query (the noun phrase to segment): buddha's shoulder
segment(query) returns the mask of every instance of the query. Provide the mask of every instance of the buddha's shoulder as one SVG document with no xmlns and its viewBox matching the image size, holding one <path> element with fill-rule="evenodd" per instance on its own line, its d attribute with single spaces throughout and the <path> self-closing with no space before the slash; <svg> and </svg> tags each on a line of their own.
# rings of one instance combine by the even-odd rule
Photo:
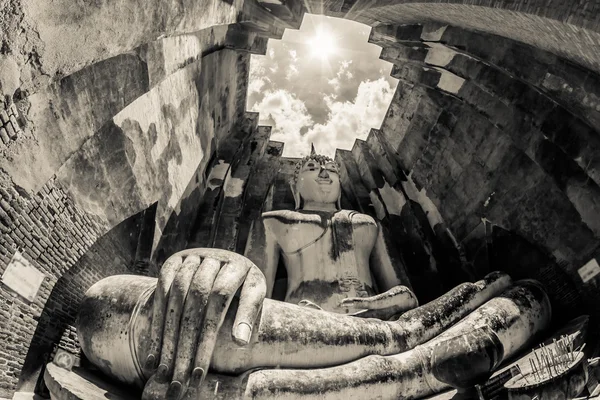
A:
<svg viewBox="0 0 600 400">
<path fill-rule="evenodd" d="M 350 210 L 342 210 L 335 214 L 334 218 L 338 218 L 349 219 L 353 225 L 366 225 L 377 226 L 377 222 L 374 218 L 369 215 L 361 213 L 356 211 Z"/>
<path fill-rule="evenodd" d="M 307 222 L 312 223 L 317 223 L 317 224 L 321 222 L 321 216 L 317 214 L 299 212 L 291 210 L 276 210 L 274 211 L 269 211 L 262 214 L 263 222 L 268 223 L 277 222 L 285 224 L 291 224 Z"/>
<path fill-rule="evenodd" d="M 263 213 L 262 215 L 263 221 L 268 224 L 276 221 L 284 224 L 307 223 L 323 224 L 325 219 L 326 220 L 330 218 L 335 221 L 349 220 L 354 226 L 367 225 L 376 226 L 377 224 L 376 220 L 369 215 L 360 213 L 352 210 L 341 210 L 327 217 L 319 213 L 301 212 L 290 210 L 276 210 Z"/>
</svg>

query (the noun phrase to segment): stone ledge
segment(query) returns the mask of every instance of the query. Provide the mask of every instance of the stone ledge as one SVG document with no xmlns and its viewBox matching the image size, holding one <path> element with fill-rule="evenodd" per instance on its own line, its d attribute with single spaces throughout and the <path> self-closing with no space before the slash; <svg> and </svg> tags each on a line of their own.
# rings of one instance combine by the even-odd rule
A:
<svg viewBox="0 0 600 400">
<path fill-rule="evenodd" d="M 51 400 L 104 400 L 108 399 L 115 400 L 137 400 L 139 397 L 139 393 L 135 393 L 135 390 L 130 390 L 118 387 L 107 383 L 100 377 L 91 372 L 79 368 L 75 368 L 71 371 L 66 370 L 53 363 L 47 364 L 44 376 L 44 380 L 51 394 Z"/>
</svg>

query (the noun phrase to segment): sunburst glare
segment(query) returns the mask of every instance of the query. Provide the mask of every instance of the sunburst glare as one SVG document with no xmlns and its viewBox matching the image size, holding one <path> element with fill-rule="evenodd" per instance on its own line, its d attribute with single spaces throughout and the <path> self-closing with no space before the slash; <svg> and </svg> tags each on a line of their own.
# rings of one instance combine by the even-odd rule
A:
<svg viewBox="0 0 600 400">
<path fill-rule="evenodd" d="M 329 59 L 332 55 L 336 54 L 337 50 L 336 38 L 331 31 L 320 25 L 316 30 L 315 34 L 307 40 L 307 44 L 310 46 L 311 56 L 314 58 L 318 58 L 324 61 Z"/>
<path fill-rule="evenodd" d="M 393 65 L 380 59 L 381 47 L 368 42 L 371 27 L 352 21 L 306 14 L 299 30 L 287 29 L 281 40 L 269 40 L 267 54 L 263 56 L 252 55 L 248 93 L 248 110 L 259 112 L 259 124 L 272 127 L 270 140 L 285 142 L 283 157 L 302 157 L 310 151 L 313 142 L 318 152 L 334 157 L 337 148 L 351 149 L 356 138 L 365 140 L 371 129 L 380 127 L 397 85 L 397 80 L 389 75 Z"/>
</svg>

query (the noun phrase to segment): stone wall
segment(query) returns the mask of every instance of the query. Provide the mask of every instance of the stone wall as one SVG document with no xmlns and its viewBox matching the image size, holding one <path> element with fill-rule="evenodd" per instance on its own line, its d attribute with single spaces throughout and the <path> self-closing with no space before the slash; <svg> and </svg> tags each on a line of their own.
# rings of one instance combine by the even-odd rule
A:
<svg viewBox="0 0 600 400">
<path fill-rule="evenodd" d="M 59 182 L 51 180 L 36 194 L 32 196 L 23 191 L 19 192 L 5 184 L 2 190 L 2 201 L 10 219 L 6 230 L 0 238 L 0 247 L 2 271 L 6 268 L 15 252 L 19 251 L 29 262 L 46 276 L 34 302 L 30 303 L 12 292 L 4 285 L 0 286 L 0 312 L 2 316 L 0 362 L 3 366 L 0 373 L 0 392 L 4 396 L 9 396 L 19 379 L 24 361 L 38 322 L 45 308 L 46 302 L 58 280 L 66 273 L 70 266 L 76 262 L 95 241 L 102 231 L 101 225 L 77 207 Z M 61 324 L 61 315 L 57 314 L 56 324 Z M 92 283 L 92 277 L 80 276 Z M 100 275 L 101 268 L 97 268 L 96 276 Z M 64 304 L 72 310 L 74 305 Z"/>
<path fill-rule="evenodd" d="M 77 347 L 71 327 L 80 297 L 90 285 L 103 277 L 119 273 L 144 272 L 134 269 L 139 227 L 137 222 L 122 222 L 154 205 L 154 245 L 158 245 L 171 220 L 173 229 L 185 235 L 180 222 L 189 220 L 197 208 L 192 205 L 202 196 L 206 183 L 202 176 L 211 156 L 229 136 L 244 114 L 249 54 L 226 48 L 206 53 L 199 47 L 196 59 L 179 65 L 150 87 L 147 63 L 137 56 L 120 56 L 92 66 L 62 80 L 45 91 L 22 100 L 21 117 L 37 121 L 35 130 L 27 128 L 21 138 L 7 147 L 10 166 L 2 176 L 2 236 L 0 240 L 0 271 L 4 271 L 17 249 L 46 276 L 36 300 L 30 304 L 3 289 L 0 304 L 3 323 L 0 363 L 7 366 L 0 375 L 0 395 L 8 397 L 16 389 L 33 390 L 41 367 L 58 345 L 72 351 Z M 105 99 L 110 104 L 96 111 L 97 99 Z M 130 74 L 121 78 L 109 79 L 111 72 Z M 48 137 L 42 140 L 42 127 L 46 127 Z M 124 230 L 111 228 L 124 223 Z M 264 48 L 264 41 L 259 41 L 259 50 Z"/>
<path fill-rule="evenodd" d="M 272 15 L 252 2 L 161 2 L 139 4 L 124 2 L 51 8 L 35 2 L 9 0 L 2 6 L 2 47 L 0 51 L 0 86 L 6 111 L 0 112 L 0 175 L 2 187 L 0 206 L 0 274 L 5 270 L 17 250 L 46 276 L 33 304 L 1 287 L 0 304 L 1 326 L 0 367 L 0 397 L 11 397 L 15 390 L 35 390 L 41 367 L 58 347 L 77 352 L 76 334 L 72 326 L 80 298 L 89 286 L 103 277 L 119 273 L 157 274 L 159 258 L 185 246 L 207 184 L 214 157 L 234 150 L 226 146 L 245 137 L 245 108 L 250 53 L 264 54 L 268 37 L 281 37 L 284 26 L 298 25 L 304 7 L 281 7 Z"/>
<path fill-rule="evenodd" d="M 462 28 L 426 24 L 379 26 L 372 31 L 371 40 L 383 47 L 381 57 L 395 64 L 391 74 L 401 80 L 380 130 L 372 131 L 365 144 L 358 143 L 353 150 L 359 171 L 372 200 L 382 199 L 376 213 L 384 217 L 409 198 L 413 203 L 413 213 L 420 222 L 421 235 L 416 231 L 407 235 L 422 241 L 416 248 L 431 249 L 433 266 L 441 276 L 444 269 L 451 275 L 458 269 L 471 278 L 479 277 L 493 269 L 502 269 L 519 278 L 533 277 L 546 284 L 554 304 L 557 323 L 571 317 L 573 311 L 592 314 L 593 332 L 599 331 L 598 294 L 599 276 L 584 282 L 578 271 L 586 263 L 600 255 L 600 193 L 596 174 L 600 147 L 596 103 L 598 74 L 552 54 L 505 38 L 468 31 Z M 442 269 L 434 242 L 455 255 L 452 264 Z M 388 185 L 405 198 L 390 201 Z M 428 225 L 436 235 L 427 234 Z M 385 180 L 375 178 L 378 172 Z M 369 152 L 379 157 L 369 158 Z"/>
<path fill-rule="evenodd" d="M 3 97 L 0 124 L 0 272 L 4 272 L 17 250 L 46 276 L 36 299 L 29 303 L 0 284 L 0 396 L 10 397 L 16 388 L 32 390 L 45 357 L 58 346 L 73 352 L 76 338 L 70 327 L 80 294 L 99 278 L 120 272 L 156 273 L 162 258 L 186 246 L 213 246 L 245 252 L 252 225 L 262 210 L 289 204 L 285 173 L 293 161 L 280 159 L 283 143 L 268 142 L 269 128 L 256 126 L 257 115 L 244 113 L 249 53 L 264 53 L 267 37 L 281 37 L 284 28 L 297 27 L 305 10 L 353 19 L 376 26 L 370 40 L 384 47 L 381 57 L 395 64 L 393 75 L 402 80 L 382 126 L 348 151 L 338 151 L 346 203 L 381 220 L 397 262 L 404 265 L 421 299 L 431 299 L 460 280 L 476 278 L 497 267 L 517 275 L 538 277 L 548 285 L 560 316 L 571 306 L 594 314 L 593 327 L 597 330 L 598 277 L 584 284 L 576 271 L 592 257 L 599 258 L 599 213 L 600 32 L 598 5 L 593 2 L 513 1 L 436 1 L 424 2 L 375 0 L 287 1 L 279 5 L 251 0 L 220 1 L 128 0 L 72 4 L 66 1 L 4 0 L 0 9 L 0 87 Z"/>
</svg>

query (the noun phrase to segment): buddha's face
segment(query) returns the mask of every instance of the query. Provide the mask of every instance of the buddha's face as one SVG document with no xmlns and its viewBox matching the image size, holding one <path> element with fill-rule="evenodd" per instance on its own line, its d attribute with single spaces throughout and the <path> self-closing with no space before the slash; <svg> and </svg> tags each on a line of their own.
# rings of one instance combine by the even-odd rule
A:
<svg viewBox="0 0 600 400">
<path fill-rule="evenodd" d="M 310 159 L 303 164 L 299 173 L 296 189 L 304 202 L 309 202 L 327 204 L 335 204 L 339 198 L 341 193 L 340 178 L 336 163 L 330 161 L 323 164 L 313 159 Z"/>
</svg>

